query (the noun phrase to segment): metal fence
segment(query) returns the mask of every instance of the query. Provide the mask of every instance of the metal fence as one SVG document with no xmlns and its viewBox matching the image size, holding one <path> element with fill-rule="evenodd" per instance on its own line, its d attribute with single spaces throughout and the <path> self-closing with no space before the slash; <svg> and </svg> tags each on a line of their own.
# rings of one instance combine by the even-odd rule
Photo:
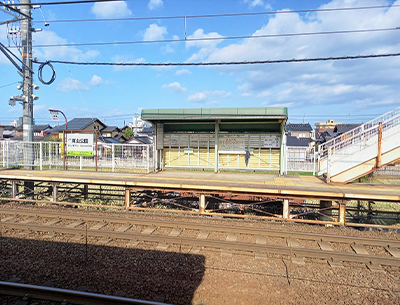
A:
<svg viewBox="0 0 400 305">
<path fill-rule="evenodd" d="M 154 167 L 154 157 L 153 145 L 121 144 L 117 144 L 97 143 L 97 152 L 94 157 L 80 157 L 64 156 L 62 143 L 58 142 L 34 142 L 12 141 L 0 141 L 0 167 L 7 168 L 17 168 L 21 167 L 25 168 L 46 169 L 58 169 L 62 168 L 80 170 L 117 171 L 143 171 L 150 172 Z"/>
<path fill-rule="evenodd" d="M 316 155 L 314 150 L 307 147 L 295 147 L 288 146 L 286 149 L 286 168 L 285 172 L 306 172 L 315 174 L 317 169 Z"/>
</svg>

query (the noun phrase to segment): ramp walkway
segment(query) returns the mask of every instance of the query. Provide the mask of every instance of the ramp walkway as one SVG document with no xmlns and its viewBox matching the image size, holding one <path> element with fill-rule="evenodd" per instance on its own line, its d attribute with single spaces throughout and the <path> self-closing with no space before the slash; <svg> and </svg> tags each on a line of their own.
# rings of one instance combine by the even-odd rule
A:
<svg viewBox="0 0 400 305">
<path fill-rule="evenodd" d="M 342 134 L 331 140 L 326 142 L 319 146 L 319 151 L 318 172 L 319 176 L 326 174 L 328 182 L 335 182 L 346 183 L 372 172 L 377 169 L 385 165 L 400 159 L 400 107 L 397 108 L 382 115 L 347 132 Z"/>
</svg>

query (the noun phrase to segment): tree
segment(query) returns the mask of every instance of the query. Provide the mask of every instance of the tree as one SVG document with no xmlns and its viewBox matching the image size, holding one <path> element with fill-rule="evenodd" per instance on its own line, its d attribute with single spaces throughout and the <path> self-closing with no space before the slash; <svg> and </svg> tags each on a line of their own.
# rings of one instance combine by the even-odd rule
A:
<svg viewBox="0 0 400 305">
<path fill-rule="evenodd" d="M 124 130 L 124 134 L 123 134 L 126 139 L 129 140 L 133 137 L 133 130 L 129 127 L 128 127 Z"/>
</svg>

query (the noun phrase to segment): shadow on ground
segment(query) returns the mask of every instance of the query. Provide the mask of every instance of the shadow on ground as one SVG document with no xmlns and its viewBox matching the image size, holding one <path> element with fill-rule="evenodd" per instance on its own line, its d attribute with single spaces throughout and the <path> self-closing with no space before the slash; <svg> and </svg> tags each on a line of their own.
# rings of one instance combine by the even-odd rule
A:
<svg viewBox="0 0 400 305">
<path fill-rule="evenodd" d="M 197 288 L 201 283 L 205 270 L 205 258 L 201 255 L 173 252 L 139 249 L 126 247 L 92 245 L 83 243 L 73 243 L 35 240 L 31 239 L 2 237 L 1 241 L 0 256 L 0 281 L 12 281 L 35 285 L 43 285 L 66 289 L 78 290 L 103 294 L 176 304 L 190 304 Z"/>
</svg>

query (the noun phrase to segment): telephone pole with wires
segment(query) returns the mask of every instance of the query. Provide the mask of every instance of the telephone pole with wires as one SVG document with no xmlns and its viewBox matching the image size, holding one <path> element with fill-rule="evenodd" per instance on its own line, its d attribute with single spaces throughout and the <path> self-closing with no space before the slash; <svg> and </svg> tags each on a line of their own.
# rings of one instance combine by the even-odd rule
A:
<svg viewBox="0 0 400 305">
<path fill-rule="evenodd" d="M 39 87 L 33 84 L 32 55 L 32 32 L 40 31 L 32 28 L 32 19 L 31 15 L 32 7 L 30 0 L 20 0 L 19 9 L 16 5 L 3 3 L 3 7 L 6 8 L 6 11 L 10 11 L 15 18 L 5 23 L 12 23 L 20 21 L 21 26 L 20 31 L 15 29 L 10 34 L 17 38 L 20 33 L 21 44 L 16 43 L 20 49 L 22 58 L 21 60 L 8 49 L 4 45 L 0 45 L 1 50 L 4 54 L 14 65 L 17 69 L 22 79 L 21 85 L 17 86 L 17 89 L 22 89 L 22 94 L 10 98 L 9 105 L 14 106 L 16 101 L 20 102 L 23 107 L 23 141 L 26 142 L 26 146 L 24 150 L 24 157 L 25 169 L 33 170 L 34 158 L 34 147 L 33 143 L 34 139 L 33 126 L 33 101 L 39 99 L 37 96 L 33 95 L 33 89 L 38 89 Z M 15 14 L 19 14 L 18 18 Z M 21 65 L 19 65 L 17 61 L 19 61 Z"/>
</svg>

